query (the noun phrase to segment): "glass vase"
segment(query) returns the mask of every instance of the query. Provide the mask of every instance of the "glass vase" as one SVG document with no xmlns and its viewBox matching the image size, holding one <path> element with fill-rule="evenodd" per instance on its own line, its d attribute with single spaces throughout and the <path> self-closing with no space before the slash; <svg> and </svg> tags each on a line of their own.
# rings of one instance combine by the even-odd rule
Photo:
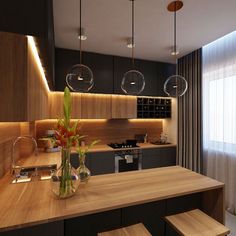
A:
<svg viewBox="0 0 236 236">
<path fill-rule="evenodd" d="M 64 199 L 73 196 L 76 192 L 78 188 L 80 181 L 80 180 L 75 169 L 71 166 L 70 161 L 70 152 L 71 152 L 70 148 L 62 148 L 61 153 L 61 164 L 59 168 L 52 174 L 51 183 L 51 188 L 53 193 L 60 198 Z"/>
<path fill-rule="evenodd" d="M 83 155 L 78 157 L 80 158 L 79 159 L 80 165 L 77 170 L 77 172 L 79 176 L 81 182 L 87 182 L 89 179 L 91 175 L 91 174 L 90 170 L 86 167 L 85 162 L 85 157 L 87 156 Z"/>
</svg>

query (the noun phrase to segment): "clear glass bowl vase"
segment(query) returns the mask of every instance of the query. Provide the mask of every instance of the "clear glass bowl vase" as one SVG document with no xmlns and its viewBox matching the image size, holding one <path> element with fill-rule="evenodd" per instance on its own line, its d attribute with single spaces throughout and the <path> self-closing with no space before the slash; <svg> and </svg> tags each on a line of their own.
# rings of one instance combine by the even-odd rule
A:
<svg viewBox="0 0 236 236">
<path fill-rule="evenodd" d="M 81 155 L 83 156 L 79 156 L 79 159 L 80 165 L 77 170 L 77 172 L 81 182 L 87 182 L 89 179 L 91 175 L 91 174 L 90 170 L 86 167 L 85 163 L 85 159 L 86 155 Z"/>
<path fill-rule="evenodd" d="M 61 153 L 61 164 L 59 168 L 52 174 L 51 181 L 51 188 L 53 193 L 58 197 L 63 199 L 66 198 L 73 196 L 76 192 L 78 188 L 80 181 L 76 170 L 71 166 L 70 161 L 70 156 L 71 150 L 68 148 L 62 148 Z"/>
</svg>

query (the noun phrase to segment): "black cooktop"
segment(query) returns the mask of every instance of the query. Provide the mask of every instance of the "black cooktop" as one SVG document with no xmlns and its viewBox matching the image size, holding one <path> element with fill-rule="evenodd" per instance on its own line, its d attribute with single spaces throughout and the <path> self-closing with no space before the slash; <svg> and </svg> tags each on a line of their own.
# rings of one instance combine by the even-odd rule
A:
<svg viewBox="0 0 236 236">
<path fill-rule="evenodd" d="M 129 148 L 134 148 L 139 147 L 139 146 L 135 144 L 125 143 L 111 143 L 107 145 L 111 147 L 114 149 Z"/>
</svg>

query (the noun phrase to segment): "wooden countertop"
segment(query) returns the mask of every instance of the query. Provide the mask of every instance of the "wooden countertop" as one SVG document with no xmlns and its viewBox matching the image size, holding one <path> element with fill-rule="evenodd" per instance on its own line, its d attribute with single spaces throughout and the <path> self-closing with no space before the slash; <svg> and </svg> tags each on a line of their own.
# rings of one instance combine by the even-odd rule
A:
<svg viewBox="0 0 236 236">
<path fill-rule="evenodd" d="M 40 166 L 47 165 L 56 164 L 59 166 L 61 161 L 60 154 L 60 152 L 48 153 L 47 153 L 42 150 L 40 150 L 38 156 L 33 155 L 27 158 L 23 158 L 18 161 L 17 164 L 17 165 L 24 166 Z M 130 148 L 124 149 L 113 149 L 107 145 L 98 145 L 100 144 L 96 145 L 89 150 L 89 153 L 102 152 L 111 152 L 123 150 L 127 150 Z M 161 148 L 174 147 L 177 146 L 173 144 L 161 145 L 156 145 L 148 143 L 140 143 L 138 144 L 140 147 L 136 149 Z M 72 152 L 75 152 L 75 150 L 72 150 Z"/>
<path fill-rule="evenodd" d="M 60 200 L 54 197 L 50 189 L 50 181 L 48 180 L 37 182 L 14 184 L 10 184 L 10 180 L 11 176 L 6 176 L 0 180 L 0 207 L 1 211 L 0 218 L 0 231 L 4 231 L 48 222 L 105 211 L 165 199 L 208 190 L 212 189 L 223 188 L 224 184 L 212 179 L 178 166 L 169 167 L 119 173 L 103 175 L 92 176 L 88 183 L 80 185 L 77 194 L 71 198 L 64 200 Z"/>
</svg>

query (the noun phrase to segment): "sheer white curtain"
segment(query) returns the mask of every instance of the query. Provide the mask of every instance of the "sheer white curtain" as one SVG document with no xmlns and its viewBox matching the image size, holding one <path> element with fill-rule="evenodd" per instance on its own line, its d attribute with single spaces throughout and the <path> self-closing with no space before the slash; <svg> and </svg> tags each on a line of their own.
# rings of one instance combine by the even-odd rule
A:
<svg viewBox="0 0 236 236">
<path fill-rule="evenodd" d="M 203 47 L 203 146 L 204 170 L 205 174 L 226 184 L 226 206 L 228 211 L 235 214 L 236 212 L 236 31 L 219 39 Z"/>
</svg>

